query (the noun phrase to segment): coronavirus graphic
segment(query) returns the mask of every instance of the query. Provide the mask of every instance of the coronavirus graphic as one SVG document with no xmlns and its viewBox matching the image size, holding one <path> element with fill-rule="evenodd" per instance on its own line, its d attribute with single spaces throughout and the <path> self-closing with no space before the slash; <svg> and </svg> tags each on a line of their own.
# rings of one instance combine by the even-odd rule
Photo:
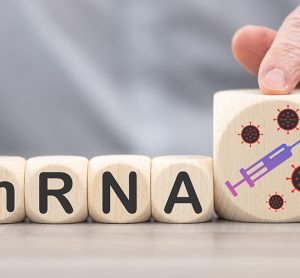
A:
<svg viewBox="0 0 300 278">
<path fill-rule="evenodd" d="M 282 110 L 278 109 L 276 110 L 279 112 L 277 116 L 277 118 L 273 119 L 275 122 L 276 120 L 279 126 L 277 129 L 278 130 L 282 129 L 282 130 L 286 131 L 287 134 L 289 134 L 291 130 L 299 130 L 298 126 L 299 122 L 299 117 L 298 113 L 299 109 L 297 109 L 295 110 L 290 108 L 290 105 L 287 105 L 285 109 Z"/>
<path fill-rule="evenodd" d="M 286 202 L 283 197 L 285 196 L 283 195 L 279 195 L 276 191 L 275 194 L 271 195 L 269 195 L 269 199 L 265 202 L 269 205 L 269 209 L 273 209 L 276 213 L 279 209 L 284 209 L 284 207 L 283 207 Z"/>
<path fill-rule="evenodd" d="M 286 179 L 291 181 L 291 182 L 293 186 L 294 187 L 292 191 L 293 193 L 297 190 L 298 191 L 300 191 L 300 166 L 291 165 L 292 169 L 293 167 L 293 173 L 292 171 L 291 177 L 287 177 Z"/>
<path fill-rule="evenodd" d="M 260 129 L 260 125 L 256 126 L 251 123 L 253 122 L 250 122 L 247 126 L 241 125 L 242 130 L 241 131 L 238 135 L 239 137 L 240 135 L 243 141 L 242 140 L 241 144 L 245 143 L 248 144 L 251 148 L 252 144 L 257 143 L 259 144 L 261 142 L 259 141 L 260 137 L 264 134 L 260 133 L 259 127 Z"/>
</svg>

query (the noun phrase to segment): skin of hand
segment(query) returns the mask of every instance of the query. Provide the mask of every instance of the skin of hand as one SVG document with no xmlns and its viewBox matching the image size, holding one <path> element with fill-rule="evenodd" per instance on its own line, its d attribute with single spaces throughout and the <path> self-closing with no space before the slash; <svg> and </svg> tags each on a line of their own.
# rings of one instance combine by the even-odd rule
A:
<svg viewBox="0 0 300 278">
<path fill-rule="evenodd" d="M 265 27 L 257 26 L 245 26 L 238 30 L 234 35 L 232 41 L 232 51 L 235 58 L 250 72 L 258 76 L 258 84 L 263 93 L 268 94 L 288 94 L 296 87 L 300 80 L 300 6 L 299 6 L 286 17 L 278 31 L 273 30 Z"/>
</svg>

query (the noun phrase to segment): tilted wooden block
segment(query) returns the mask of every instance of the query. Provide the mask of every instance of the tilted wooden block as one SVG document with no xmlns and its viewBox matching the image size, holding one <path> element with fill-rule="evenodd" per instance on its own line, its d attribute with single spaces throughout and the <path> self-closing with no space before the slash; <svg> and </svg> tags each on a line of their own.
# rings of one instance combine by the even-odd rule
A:
<svg viewBox="0 0 300 278">
<path fill-rule="evenodd" d="M 20 157 L 4 156 L 0 156 L 0 223 L 14 223 L 22 221 L 25 217 L 24 196 L 24 173 L 26 160 Z"/>
<path fill-rule="evenodd" d="M 95 221 L 107 223 L 131 223 L 147 221 L 151 217 L 150 196 L 150 173 L 151 159 L 143 156 L 129 156 L 104 156 L 96 157 L 91 160 L 89 165 L 88 186 L 88 197 L 89 211 L 90 215 Z"/>
<path fill-rule="evenodd" d="M 32 221 L 42 223 L 72 223 L 84 221 L 88 217 L 87 202 L 87 179 L 88 161 L 86 158 L 74 156 L 46 156 L 32 158 L 27 161 L 25 173 L 25 205 L 27 217 Z"/>
<path fill-rule="evenodd" d="M 189 223 L 202 222 L 211 220 L 214 214 L 213 185 L 212 159 L 208 157 L 194 156 L 165 156 L 152 159 L 151 180 L 151 196 L 152 216 L 156 221 L 174 223 Z"/>
<path fill-rule="evenodd" d="M 216 93 L 214 103 L 214 153 L 215 199 L 216 211 L 221 217 L 233 220 L 255 222 L 289 222 L 300 221 L 300 139 L 299 124 L 300 92 L 297 91 L 289 95 L 279 95 L 267 96 L 256 90 L 239 90 Z"/>
</svg>

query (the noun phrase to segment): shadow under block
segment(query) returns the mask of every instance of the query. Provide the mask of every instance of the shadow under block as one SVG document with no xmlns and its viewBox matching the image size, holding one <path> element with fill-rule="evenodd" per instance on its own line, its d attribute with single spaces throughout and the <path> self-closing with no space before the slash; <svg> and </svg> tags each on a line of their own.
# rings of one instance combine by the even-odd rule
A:
<svg viewBox="0 0 300 278">
<path fill-rule="evenodd" d="M 24 194 L 24 175 L 26 160 L 20 157 L 4 156 L 0 156 L 0 223 L 14 223 L 22 221 L 25 217 Z"/>
<path fill-rule="evenodd" d="M 198 156 L 165 156 L 161 157 L 157 157 L 152 160 L 151 179 L 151 195 L 152 217 L 157 221 L 171 223 L 190 223 L 203 222 L 211 220 L 214 214 L 213 185 L 212 159 L 208 157 Z"/>
<path fill-rule="evenodd" d="M 88 202 L 90 215 L 96 222 L 111 223 L 130 223 L 143 222 L 149 220 L 151 216 L 150 191 L 150 175 L 151 159 L 144 156 L 122 155 L 104 156 L 96 157 L 91 160 L 89 165 L 88 184 Z"/>
<path fill-rule="evenodd" d="M 31 221 L 41 223 L 72 223 L 81 222 L 87 219 L 88 215 L 87 202 L 87 181 L 88 161 L 86 158 L 75 156 L 47 156 L 31 158 L 27 161 L 25 173 L 25 203 L 26 215 Z"/>
<path fill-rule="evenodd" d="M 298 90 L 289 95 L 277 95 L 267 96 L 256 90 L 237 90 L 216 93 L 214 99 L 214 166 L 215 188 L 215 205 L 217 213 L 223 218 L 232 220 L 254 222 L 300 222 L 300 134 L 299 127 L 300 91 Z"/>
</svg>

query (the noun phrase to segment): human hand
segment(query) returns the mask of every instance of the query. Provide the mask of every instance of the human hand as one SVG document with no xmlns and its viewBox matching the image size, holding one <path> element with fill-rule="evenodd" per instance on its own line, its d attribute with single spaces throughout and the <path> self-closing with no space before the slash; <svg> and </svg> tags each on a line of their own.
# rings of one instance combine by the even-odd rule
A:
<svg viewBox="0 0 300 278">
<path fill-rule="evenodd" d="M 288 15 L 277 32 L 269 28 L 257 26 L 245 26 L 238 30 L 233 37 L 232 42 L 232 50 L 235 57 L 247 70 L 254 74 L 258 75 L 258 83 L 261 90 L 266 94 L 288 94 L 296 87 L 300 80 L 300 6 Z"/>
</svg>

